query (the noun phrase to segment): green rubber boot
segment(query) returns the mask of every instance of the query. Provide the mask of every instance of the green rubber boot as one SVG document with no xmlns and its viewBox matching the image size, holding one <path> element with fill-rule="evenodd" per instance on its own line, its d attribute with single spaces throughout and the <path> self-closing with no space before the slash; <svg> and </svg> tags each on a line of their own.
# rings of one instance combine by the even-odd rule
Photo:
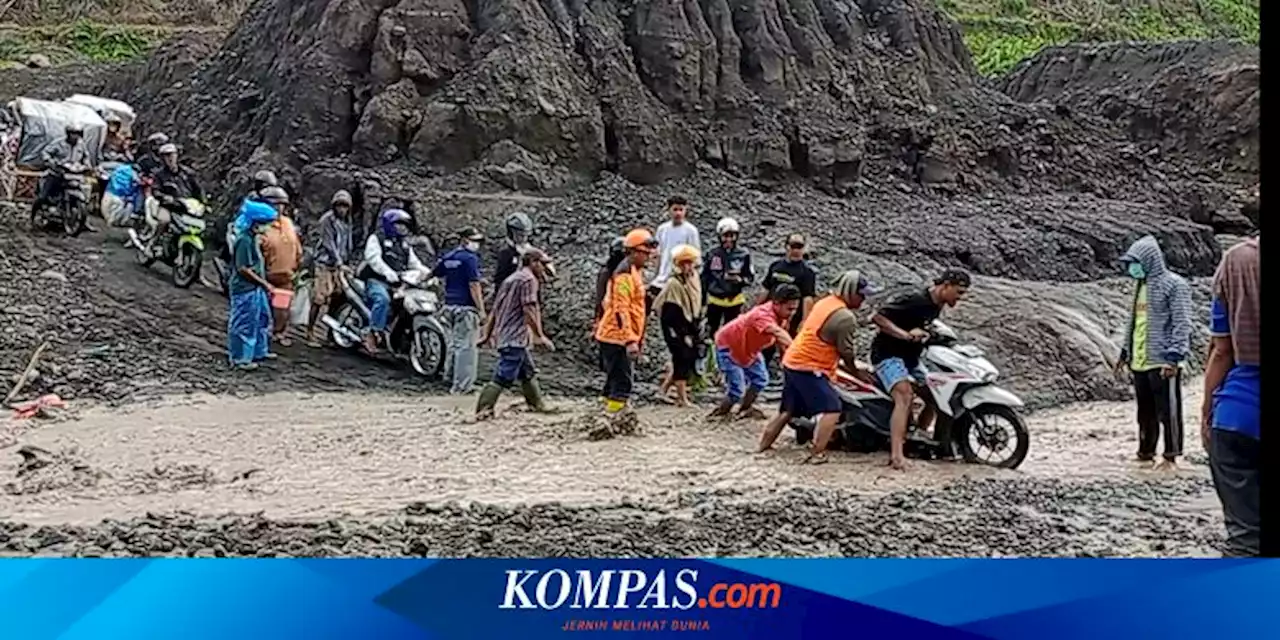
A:
<svg viewBox="0 0 1280 640">
<path fill-rule="evenodd" d="M 476 415 L 483 418 L 492 416 L 497 402 L 503 390 L 500 386 L 495 383 L 490 382 L 483 388 L 478 396 L 476 408 Z"/>
</svg>

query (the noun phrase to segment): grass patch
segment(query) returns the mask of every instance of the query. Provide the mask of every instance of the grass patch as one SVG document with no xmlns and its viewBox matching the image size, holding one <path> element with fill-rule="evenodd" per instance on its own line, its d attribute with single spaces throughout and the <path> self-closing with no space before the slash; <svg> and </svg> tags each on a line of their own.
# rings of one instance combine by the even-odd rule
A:
<svg viewBox="0 0 1280 640">
<path fill-rule="evenodd" d="M 977 70 L 985 75 L 1005 73 L 1022 60 L 1046 47 L 1070 42 L 1127 40 L 1158 41 L 1187 39 L 1231 38 L 1257 43 L 1260 31 L 1259 0 L 1114 0 L 1107 2 L 1092 0 L 937 0 L 939 7 L 961 24 L 966 44 L 972 53 Z"/>
<path fill-rule="evenodd" d="M 72 61 L 113 62 L 132 60 L 145 56 L 168 36 L 170 30 L 164 27 L 105 25 L 82 20 L 67 25 L 23 27 L 0 32 L 0 61 L 22 61 L 32 54 L 46 54 L 55 64 Z"/>
</svg>

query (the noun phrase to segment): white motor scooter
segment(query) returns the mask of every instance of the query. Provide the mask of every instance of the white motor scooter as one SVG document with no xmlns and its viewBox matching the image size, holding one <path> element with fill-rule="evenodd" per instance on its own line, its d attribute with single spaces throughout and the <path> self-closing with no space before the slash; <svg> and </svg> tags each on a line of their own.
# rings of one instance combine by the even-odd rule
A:
<svg viewBox="0 0 1280 640">
<path fill-rule="evenodd" d="M 927 386 L 916 390 L 937 411 L 933 436 L 924 435 L 916 427 L 914 417 L 909 422 L 906 452 L 909 457 L 950 458 L 960 455 L 967 462 L 1014 469 L 1024 461 L 1029 449 L 1029 432 L 1016 410 L 1025 405 L 1016 395 L 995 384 L 1000 373 L 977 346 L 957 344 L 956 333 L 939 321 L 934 321 L 920 361 L 926 371 Z M 856 376 L 841 370 L 833 384 L 842 401 L 843 411 L 830 447 L 859 451 L 888 450 L 890 419 L 894 405 L 891 395 L 871 376 Z M 807 443 L 813 438 L 814 422 L 811 418 L 792 418 L 791 425 L 800 444 Z"/>
</svg>

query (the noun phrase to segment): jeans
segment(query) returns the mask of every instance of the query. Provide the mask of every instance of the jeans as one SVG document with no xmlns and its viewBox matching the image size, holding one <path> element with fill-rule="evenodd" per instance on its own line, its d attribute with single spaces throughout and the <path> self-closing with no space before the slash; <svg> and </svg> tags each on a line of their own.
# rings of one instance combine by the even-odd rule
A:
<svg viewBox="0 0 1280 640">
<path fill-rule="evenodd" d="M 496 384 L 505 389 L 510 387 L 518 380 L 522 382 L 533 378 L 536 371 L 529 349 L 525 347 L 504 347 L 499 349 L 499 359 L 495 367 L 493 379 Z"/>
<path fill-rule="evenodd" d="M 231 295 L 228 322 L 228 353 L 231 364 L 236 365 L 247 364 L 254 361 L 265 359 L 268 352 L 271 332 L 272 320 L 268 298 L 264 289 L 256 288 L 251 291 Z"/>
<path fill-rule="evenodd" d="M 716 359 L 717 365 L 723 375 L 727 398 L 734 403 L 741 400 L 744 395 L 747 385 L 758 393 L 767 387 L 769 379 L 767 367 L 762 356 L 758 353 L 753 362 L 748 366 L 744 367 L 733 361 L 727 348 L 718 348 L 716 352 Z"/>
<path fill-rule="evenodd" d="M 369 327 L 372 331 L 381 332 L 386 331 L 391 303 L 390 287 L 383 281 L 376 279 L 369 279 L 366 284 L 366 299 L 370 309 Z"/>
<path fill-rule="evenodd" d="M 479 312 L 474 306 L 446 305 L 443 310 L 443 316 L 449 326 L 448 347 L 452 385 L 450 393 L 465 394 L 471 391 L 475 381 L 478 361 L 478 351 L 476 343 L 479 332 Z"/>
</svg>

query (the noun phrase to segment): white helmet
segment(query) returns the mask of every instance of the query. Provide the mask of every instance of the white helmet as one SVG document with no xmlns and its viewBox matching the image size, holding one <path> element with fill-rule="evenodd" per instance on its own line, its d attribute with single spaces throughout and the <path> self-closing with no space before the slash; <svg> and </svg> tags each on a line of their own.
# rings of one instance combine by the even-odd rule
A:
<svg viewBox="0 0 1280 640">
<path fill-rule="evenodd" d="M 726 217 L 719 220 L 716 226 L 716 231 L 718 236 L 722 236 L 727 233 L 740 233 L 740 227 L 738 222 L 734 218 Z"/>
</svg>

